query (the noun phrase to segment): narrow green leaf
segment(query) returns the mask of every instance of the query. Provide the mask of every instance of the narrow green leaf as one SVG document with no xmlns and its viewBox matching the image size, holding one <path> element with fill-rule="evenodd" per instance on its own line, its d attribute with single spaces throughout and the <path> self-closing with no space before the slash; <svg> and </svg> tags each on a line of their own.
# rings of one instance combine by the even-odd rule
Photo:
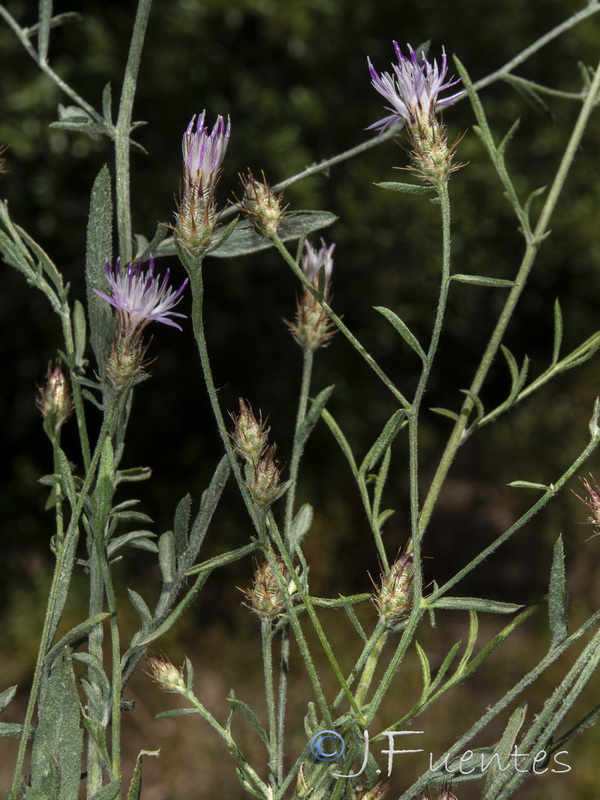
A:
<svg viewBox="0 0 600 800">
<path fill-rule="evenodd" d="M 97 501 L 95 518 L 100 526 L 103 526 L 108 519 L 111 510 L 111 506 L 114 493 L 114 454 L 111 439 L 106 437 L 101 456 L 96 484 L 95 495 Z M 96 536 L 104 536 L 104 530 L 95 530 Z"/>
<path fill-rule="evenodd" d="M 451 411 L 451 410 L 439 407 L 434 407 L 429 409 L 432 412 L 437 414 L 448 418 L 456 422 L 459 418 L 459 415 L 455 412 Z"/>
<path fill-rule="evenodd" d="M 161 712 L 154 717 L 155 719 L 159 719 L 173 717 L 199 713 L 195 709 L 191 708 L 179 708 Z"/>
<path fill-rule="evenodd" d="M 142 785 L 142 778 L 143 756 L 152 756 L 157 757 L 160 751 L 158 750 L 153 751 L 143 750 L 139 753 L 127 796 L 127 800 L 140 800 Z"/>
<path fill-rule="evenodd" d="M 231 467 L 227 456 L 223 456 L 216 469 L 207 490 L 203 493 L 199 510 L 191 529 L 189 537 L 189 548 L 187 558 L 187 563 L 190 567 L 197 556 L 221 496 L 229 475 Z"/>
<path fill-rule="evenodd" d="M 484 407 L 480 397 L 476 394 L 469 390 L 461 389 L 461 393 L 465 394 L 472 402 L 474 406 L 476 413 L 476 418 L 474 424 L 475 425 L 481 420 L 485 413 Z"/>
<path fill-rule="evenodd" d="M 556 298 L 554 306 L 554 336 L 553 347 L 552 366 L 558 362 L 563 335 L 563 325 L 562 312 L 558 298 Z"/>
<path fill-rule="evenodd" d="M 132 589 L 127 589 L 130 601 L 140 616 L 143 630 L 151 629 L 152 621 L 152 615 L 146 603 L 140 595 Z"/>
<path fill-rule="evenodd" d="M 351 468 L 352 472 L 355 477 L 358 477 L 358 473 L 355 459 L 349 444 L 337 423 L 329 412 L 325 409 L 323 409 L 322 416 L 346 457 Z"/>
<path fill-rule="evenodd" d="M 149 539 L 156 537 L 156 534 L 148 530 L 135 530 L 114 538 L 108 543 L 107 550 L 108 557 L 111 558 L 121 549 L 127 545 L 136 546 L 143 540 L 147 543 Z M 151 550 L 157 551 L 156 545 Z M 147 549 L 145 546 L 141 549 Z"/>
<path fill-rule="evenodd" d="M 64 492 L 72 508 L 76 505 L 77 499 L 77 494 L 71 467 L 71 465 L 64 451 L 60 447 L 56 447 L 56 455 L 57 465 L 60 470 L 60 481 Z"/>
<path fill-rule="evenodd" d="M 185 667 L 185 681 L 186 687 L 188 691 L 193 692 L 194 677 L 194 670 L 193 665 L 190 659 L 186 656 L 184 659 Z"/>
<path fill-rule="evenodd" d="M 520 118 L 517 118 L 516 120 L 505 135 L 498 147 L 498 153 L 503 156 L 505 155 L 506 148 L 514 136 L 520 124 Z"/>
<path fill-rule="evenodd" d="M 23 729 L 23 725 L 15 723 L 0 723 L 0 737 L 21 737 Z M 34 735 L 34 731 L 30 730 L 30 737 Z"/>
<path fill-rule="evenodd" d="M 551 488 L 549 486 L 539 483 L 518 480 L 509 483 L 508 486 L 515 488 L 524 488 L 540 490 L 545 492 Z"/>
<path fill-rule="evenodd" d="M 429 694 L 432 694 L 437 688 L 443 679 L 456 656 L 460 648 L 462 642 L 460 640 L 455 643 L 447 654 L 439 668 L 433 681 L 431 684 Z"/>
<path fill-rule="evenodd" d="M 391 310 L 382 306 L 375 306 L 374 309 L 383 315 L 392 325 L 395 329 L 424 362 L 426 362 L 427 357 L 421 345 L 405 323 Z"/>
<path fill-rule="evenodd" d="M 430 194 L 435 188 L 431 186 L 425 186 L 417 184 L 410 184 L 399 182 L 386 181 L 386 182 L 375 183 L 374 185 L 380 188 L 387 190 L 416 195 Z"/>
<path fill-rule="evenodd" d="M 181 499 L 176 508 L 174 522 L 174 527 L 175 547 L 177 556 L 178 564 L 183 557 L 187 549 L 188 543 L 188 532 L 190 520 L 192 498 L 188 494 Z"/>
<path fill-rule="evenodd" d="M 452 597 L 444 596 L 434 601 L 432 605 L 437 609 L 472 611 L 500 614 L 507 614 L 514 613 L 523 607 L 523 605 L 490 600 L 481 598 L 465 597 Z"/>
<path fill-rule="evenodd" d="M 373 445 L 368 452 L 360 467 L 360 472 L 365 473 L 373 469 L 385 451 L 393 442 L 397 434 L 406 422 L 406 412 L 401 409 L 394 412 L 384 427 L 381 433 Z"/>
<path fill-rule="evenodd" d="M 63 652 L 55 661 L 49 675 L 44 681 L 40 695 L 40 716 L 34 738 L 31 762 L 31 790 L 50 800 L 77 800 L 79 794 L 81 761 L 83 750 L 83 732 L 80 726 L 80 706 L 71 659 Z"/>
<path fill-rule="evenodd" d="M 105 374 L 106 353 L 110 343 L 114 322 L 111 307 L 105 300 L 98 296 L 94 290 L 98 290 L 105 293 L 108 287 L 105 268 L 106 260 L 112 262 L 112 204 L 110 172 L 104 165 L 94 183 L 91 196 L 87 234 L 86 263 L 87 302 L 90 330 L 90 342 L 98 363 L 101 376 Z"/>
<path fill-rule="evenodd" d="M 524 205 L 524 211 L 528 218 L 529 217 L 531 205 L 535 199 L 545 193 L 547 187 L 543 186 L 538 188 L 530 193 Z"/>
<path fill-rule="evenodd" d="M 461 283 L 490 287 L 503 288 L 509 288 L 514 286 L 514 281 L 474 275 L 462 274 L 453 274 L 451 279 Z"/>
<path fill-rule="evenodd" d="M 321 416 L 321 413 L 333 391 L 335 387 L 331 385 L 322 390 L 311 402 L 311 406 L 298 432 L 296 440 L 296 446 L 304 446 L 310 434 Z"/>
<path fill-rule="evenodd" d="M 265 250 L 273 246 L 272 242 L 267 238 L 257 233 L 249 222 L 243 220 L 238 222 L 228 239 L 224 242 L 214 251 L 210 251 L 205 255 L 220 258 L 231 258 Z M 283 220 L 278 231 L 279 238 L 284 242 L 303 238 L 316 231 L 329 226 L 338 218 L 329 212 L 321 211 L 299 211 Z M 154 256 L 171 255 L 177 254 L 174 239 L 170 237 L 161 242 L 156 251 Z"/>
<path fill-rule="evenodd" d="M 80 301 L 76 300 L 74 306 L 73 322 L 74 334 L 74 362 L 76 367 L 82 367 L 86 361 L 84 357 L 86 345 L 86 324 L 85 311 Z"/>
<path fill-rule="evenodd" d="M 19 225 L 15 225 L 15 229 L 26 243 L 38 259 L 38 270 L 40 267 L 50 280 L 58 296 L 61 297 L 64 293 L 63 277 L 49 256 L 39 244 Z"/>
<path fill-rule="evenodd" d="M 490 757 L 490 761 L 485 763 L 488 765 L 487 777 L 483 790 L 482 797 L 487 797 L 486 793 L 493 792 L 492 786 L 497 778 L 501 776 L 507 765 L 511 764 L 511 758 L 518 734 L 525 720 L 527 709 L 527 704 L 523 703 L 513 712 L 498 744 L 494 749 L 494 754 L 498 757 Z"/>
<path fill-rule="evenodd" d="M 262 548 L 258 542 L 252 542 L 252 543 L 207 560 L 189 569 L 185 572 L 185 576 L 191 576 L 206 571 L 211 571 L 216 568 L 230 564 Z"/>
<path fill-rule="evenodd" d="M 115 486 L 121 483 L 128 482 L 136 482 L 148 480 L 152 474 L 151 468 L 147 467 L 137 467 L 118 471 L 117 470 L 115 477 Z"/>
<path fill-rule="evenodd" d="M 548 606 L 549 620 L 552 637 L 552 648 L 558 645 L 568 636 L 568 594 L 566 582 L 563 538 L 559 535 L 554 547 L 550 577 Z"/>
<path fill-rule="evenodd" d="M 248 720 L 257 732 L 264 744 L 268 747 L 268 736 L 262 724 L 252 709 L 245 703 L 230 695 L 228 700 L 232 708 L 239 710 Z"/>
<path fill-rule="evenodd" d="M 173 581 L 176 568 L 176 562 L 173 531 L 167 531 L 160 536 L 158 541 L 159 557 L 159 563 L 164 584 L 167 584 Z"/>
<path fill-rule="evenodd" d="M 308 532 L 312 523 L 313 517 L 313 508 L 309 503 L 305 503 L 301 507 L 293 520 L 291 527 L 289 536 L 290 540 L 290 552 L 293 553 L 301 544 L 304 538 Z"/>
<path fill-rule="evenodd" d="M 61 638 L 57 644 L 52 647 L 45 657 L 45 665 L 47 669 L 60 654 L 61 654 L 65 647 L 72 645 L 79 640 L 87 637 L 91 630 L 110 616 L 107 612 L 101 612 L 89 618 L 76 626 Z"/>
<path fill-rule="evenodd" d="M 0 714 L 8 706 L 16 694 L 17 688 L 16 684 L 3 691 L 0 695 Z"/>
<path fill-rule="evenodd" d="M 425 698 L 428 694 L 431 683 L 431 672 L 429 662 L 426 653 L 415 639 L 415 645 L 420 661 L 422 671 L 423 687 L 421 695 L 421 700 Z"/>
<path fill-rule="evenodd" d="M 112 97 L 111 84 L 109 81 L 103 89 L 102 100 L 102 112 L 105 122 L 112 127 L 113 122 L 112 105 Z"/>
<path fill-rule="evenodd" d="M 103 787 L 92 796 L 91 800 L 115 800 L 120 797 L 121 783 L 121 779 L 115 779 Z"/>
</svg>

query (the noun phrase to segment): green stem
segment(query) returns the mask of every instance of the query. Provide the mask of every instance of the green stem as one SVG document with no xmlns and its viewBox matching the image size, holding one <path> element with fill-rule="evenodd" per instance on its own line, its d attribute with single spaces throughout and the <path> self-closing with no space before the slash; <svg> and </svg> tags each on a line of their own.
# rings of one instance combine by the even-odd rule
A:
<svg viewBox="0 0 600 800">
<path fill-rule="evenodd" d="M 564 653 L 596 623 L 600 620 L 600 610 L 591 617 L 573 634 L 559 645 L 551 649 L 545 657 L 494 705 L 487 710 L 473 725 L 470 729 L 453 744 L 434 764 L 441 764 L 447 760 L 449 761 L 463 752 L 471 740 L 482 730 L 529 685 Z M 428 770 L 411 786 L 402 795 L 398 800 L 410 800 L 424 790 L 428 783 L 432 780 L 433 776 Z"/>
<path fill-rule="evenodd" d="M 117 780 L 121 778 L 121 711 L 122 677 L 120 659 L 120 634 L 118 624 L 117 603 L 112 576 L 106 550 L 104 547 L 102 562 L 102 570 L 108 610 L 110 615 L 111 649 L 111 686 L 112 700 L 111 704 L 112 720 L 112 744 L 111 751 L 112 773 L 112 780 Z"/>
<path fill-rule="evenodd" d="M 104 119 L 95 109 L 82 98 L 52 70 L 45 60 L 42 60 L 29 40 L 25 29 L 21 27 L 7 10 L 0 4 L 0 16 L 4 19 L 15 34 L 23 47 L 36 64 L 58 87 L 93 119 L 97 123 L 104 124 Z"/>
<path fill-rule="evenodd" d="M 94 479 L 106 438 L 109 434 L 118 409 L 118 403 L 110 406 L 105 416 L 93 457 L 75 506 L 57 560 L 51 584 L 35 669 L 16 760 L 15 769 L 9 800 L 17 800 L 18 793 L 31 725 L 39 691 L 45 657 L 55 634 L 66 599 L 66 590 L 61 591 L 62 601 L 59 597 L 59 589 L 68 585 L 70 581 L 79 533 L 79 522 Z"/>
<path fill-rule="evenodd" d="M 600 64 L 596 70 L 592 84 L 565 151 L 549 193 L 532 236 L 528 242 L 518 273 L 471 385 L 469 391 L 471 396 L 478 396 L 487 375 L 498 350 L 527 280 L 541 243 L 548 233 L 548 226 L 567 176 L 580 143 L 588 121 L 593 111 L 600 88 Z M 441 489 L 458 450 L 465 438 L 468 420 L 474 404 L 470 396 L 467 396 L 441 459 L 422 509 L 419 525 L 419 537 L 425 532 Z"/>
<path fill-rule="evenodd" d="M 90 574 L 89 595 L 89 616 L 93 617 L 104 611 L 104 588 L 102 563 L 103 555 L 99 550 L 103 536 L 103 531 L 91 530 L 89 535 L 88 552 Z M 87 797 L 91 798 L 102 788 L 103 762 L 100 748 L 94 737 L 88 735 L 87 772 Z M 102 665 L 104 652 L 104 634 L 103 625 L 95 625 L 89 634 L 89 654 L 98 665 Z M 103 709 L 95 708 L 90 704 L 89 714 L 92 718 L 92 724 L 100 728 L 102 725 Z M 94 669 L 91 665 L 88 669 L 88 679 L 92 685 L 97 684 L 98 680 Z"/>
<path fill-rule="evenodd" d="M 258 531 L 264 552 L 285 603 L 290 622 L 304 663 L 316 697 L 317 702 L 325 723 L 329 726 L 333 724 L 320 680 L 305 637 L 299 622 L 289 590 L 286 578 L 282 573 L 276 554 L 267 535 L 264 522 Z M 271 514 L 268 519 L 271 534 L 279 549 L 283 560 L 290 576 L 295 575 L 294 567 Z M 298 590 L 303 600 L 306 596 L 297 580 Z"/>
<path fill-rule="evenodd" d="M 280 787 L 283 780 L 283 747 L 285 731 L 285 714 L 287 699 L 288 674 L 290 661 L 290 635 L 289 624 L 282 629 L 281 636 L 280 666 L 278 695 L 277 740 L 279 744 L 279 758 L 277 778 L 277 782 Z"/>
<path fill-rule="evenodd" d="M 254 786 L 265 800 L 271 796 L 269 788 L 260 778 L 248 763 L 239 749 L 231 735 L 214 717 L 195 696 L 191 690 L 182 690 L 179 692 L 190 704 L 211 726 L 221 737 L 225 741 L 228 750 L 239 768 L 244 775 Z"/>
<path fill-rule="evenodd" d="M 256 530 L 259 531 L 260 523 L 255 506 L 246 487 L 246 481 L 242 473 L 237 456 L 229 438 L 224 418 L 220 407 L 209 358 L 204 327 L 203 310 L 203 300 L 204 292 L 201 260 L 194 261 L 191 257 L 187 261 L 187 254 L 180 251 L 180 257 L 190 276 L 190 283 L 192 294 L 192 322 L 205 382 L 211 406 L 216 422 L 218 432 L 228 457 L 247 510 Z"/>
<path fill-rule="evenodd" d="M 289 474 L 291 483 L 287 493 L 284 532 L 284 538 L 287 546 L 290 546 L 291 529 L 294 516 L 294 505 L 299 468 L 304 446 L 298 437 L 306 415 L 312 372 L 313 360 L 313 351 L 307 348 L 303 348 L 303 366 L 301 386 L 295 429 L 294 440 Z"/>
<path fill-rule="evenodd" d="M 375 360 L 366 350 L 332 309 L 305 275 L 278 236 L 274 236 L 272 241 L 279 252 L 306 289 L 314 296 L 332 321 L 348 340 L 384 384 L 405 409 L 410 409 L 410 403 L 381 369 Z"/>
<path fill-rule="evenodd" d="M 365 700 L 366 695 L 369 689 L 380 657 L 388 636 L 388 632 L 384 629 L 381 633 L 367 660 L 355 695 L 355 699 L 358 706 L 362 706 Z"/>
<path fill-rule="evenodd" d="M 133 258 L 130 189 L 130 139 L 133 105 L 145 34 L 152 0 L 139 0 L 133 30 L 123 84 L 118 116 L 115 131 L 116 185 L 116 198 L 119 251 L 122 262 L 128 264 Z"/>
<path fill-rule="evenodd" d="M 277 713 L 275 700 L 273 666 L 273 654 L 272 647 L 273 639 L 271 620 L 261 619 L 262 658 L 263 662 L 268 721 L 269 755 L 269 781 L 274 787 L 277 783 L 277 776 L 280 770 L 282 741 L 277 739 Z"/>
</svg>

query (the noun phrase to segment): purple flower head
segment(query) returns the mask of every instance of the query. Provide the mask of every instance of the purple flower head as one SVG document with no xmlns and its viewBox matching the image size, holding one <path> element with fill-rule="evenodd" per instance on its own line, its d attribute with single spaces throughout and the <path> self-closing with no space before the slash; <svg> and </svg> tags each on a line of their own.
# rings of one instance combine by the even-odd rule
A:
<svg viewBox="0 0 600 800">
<path fill-rule="evenodd" d="M 320 269 L 324 264 L 325 270 L 325 278 L 326 282 L 330 281 L 333 268 L 333 252 L 335 248 L 335 244 L 331 244 L 328 248 L 322 238 L 321 241 L 322 247 L 318 250 L 312 246 L 307 239 L 304 244 L 305 252 L 302 258 L 301 266 L 307 278 L 313 283 L 317 282 Z"/>
<path fill-rule="evenodd" d="M 94 291 L 118 310 L 123 333 L 132 334 L 139 332 L 151 321 L 156 321 L 182 330 L 181 326 L 172 320 L 171 317 L 185 317 L 185 315 L 172 310 L 178 303 L 188 283 L 187 278 L 177 290 L 168 285 L 170 273 L 168 268 L 163 279 L 154 275 L 154 259 L 150 257 L 148 269 L 142 272 L 142 263 L 139 259 L 136 264 L 130 263 L 126 269 L 121 269 L 120 259 L 117 259 L 114 270 L 106 260 L 106 273 L 111 292 L 110 296 L 94 289 Z"/>
<path fill-rule="evenodd" d="M 208 128 L 204 123 L 206 111 L 203 111 L 197 122 L 195 131 L 193 130 L 196 116 L 193 117 L 183 137 L 182 145 L 185 183 L 187 188 L 193 187 L 203 192 L 209 192 L 215 183 L 228 146 L 231 130 L 229 118 L 226 126 L 222 116 L 218 116 L 215 124 L 209 135 Z"/>
<path fill-rule="evenodd" d="M 393 113 L 389 116 L 382 118 L 367 129 L 377 129 L 382 133 L 402 119 L 408 126 L 427 125 L 435 113 L 436 107 L 444 107 L 453 103 L 463 92 L 459 92 L 444 98 L 439 98 L 439 93 L 457 84 L 461 79 L 445 81 L 447 72 L 447 59 L 444 49 L 440 68 L 437 61 L 428 62 L 423 53 L 421 64 L 412 48 L 408 44 L 409 58 L 403 55 L 396 41 L 393 42 L 398 64 L 392 64 L 394 75 L 384 71 L 379 75 L 368 58 L 368 63 L 373 87 L 391 104 L 385 108 Z"/>
</svg>

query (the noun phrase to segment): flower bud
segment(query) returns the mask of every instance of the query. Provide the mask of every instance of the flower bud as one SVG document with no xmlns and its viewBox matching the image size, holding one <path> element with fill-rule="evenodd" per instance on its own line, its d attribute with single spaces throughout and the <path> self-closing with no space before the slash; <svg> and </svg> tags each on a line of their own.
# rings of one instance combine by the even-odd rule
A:
<svg viewBox="0 0 600 800">
<path fill-rule="evenodd" d="M 285 610 L 285 603 L 270 564 L 266 561 L 261 565 L 257 565 L 254 574 L 253 587 L 249 590 L 242 590 L 251 603 L 251 607 L 264 621 L 271 621 L 281 616 Z M 285 574 L 286 569 L 283 561 L 278 557 L 277 561 L 280 571 Z"/>
<path fill-rule="evenodd" d="M 308 289 L 304 288 L 302 294 L 297 300 L 295 322 L 284 321 L 291 331 L 297 343 L 304 349 L 313 351 L 327 345 L 336 331 L 329 318 L 317 299 Z M 322 239 L 320 250 L 314 248 L 307 239 L 301 265 L 304 273 L 315 289 L 319 289 L 319 275 L 322 268 L 324 272 L 323 298 L 328 304 L 331 299 L 331 278 L 333 267 L 333 260 L 332 255 L 335 248 L 335 243 L 327 247 Z"/>
<path fill-rule="evenodd" d="M 63 371 L 61 362 L 59 359 L 53 369 L 51 361 L 48 365 L 46 385 L 43 389 L 38 387 L 39 395 L 36 404 L 43 416 L 57 433 L 72 413 L 74 408 L 71 396 L 68 378 Z"/>
<path fill-rule="evenodd" d="M 281 471 L 278 467 L 275 458 L 275 445 L 271 445 L 266 451 L 263 457 L 255 468 L 252 475 L 252 479 L 248 487 L 255 502 L 258 507 L 266 509 L 281 496 L 286 487 L 280 485 Z"/>
<path fill-rule="evenodd" d="M 594 477 L 590 474 L 591 481 L 582 478 L 582 483 L 587 495 L 587 500 L 574 492 L 575 496 L 590 510 L 591 514 L 585 522 L 593 526 L 594 530 L 593 535 L 588 538 L 593 538 L 600 535 L 600 487 Z"/>
<path fill-rule="evenodd" d="M 183 669 L 176 668 L 169 660 L 162 656 L 148 655 L 146 659 L 151 671 L 151 676 L 165 691 L 173 693 L 181 693 L 186 691 L 186 687 L 183 675 Z"/>
<path fill-rule="evenodd" d="M 389 628 L 393 628 L 409 615 L 412 604 L 413 596 L 412 583 L 414 574 L 413 557 L 412 553 L 408 553 L 399 557 L 392 567 L 387 575 L 381 575 L 381 583 L 375 594 L 373 600 L 377 608 L 380 618 L 386 622 Z"/>
<path fill-rule="evenodd" d="M 284 215 L 285 208 L 281 206 L 282 194 L 278 195 L 273 192 L 267 182 L 263 171 L 262 175 L 263 181 L 257 181 L 249 170 L 247 175 L 239 175 L 244 192 L 241 204 L 242 211 L 249 217 L 258 233 L 272 239 L 277 232 Z"/>
<path fill-rule="evenodd" d="M 229 413 L 235 425 L 234 433 L 229 435 L 233 441 L 235 448 L 252 467 L 257 466 L 266 447 L 270 428 L 266 427 L 262 419 L 262 413 L 259 414 L 259 421 L 256 420 L 250 405 L 245 403 L 243 399 L 239 397 L 240 415 Z"/>
</svg>

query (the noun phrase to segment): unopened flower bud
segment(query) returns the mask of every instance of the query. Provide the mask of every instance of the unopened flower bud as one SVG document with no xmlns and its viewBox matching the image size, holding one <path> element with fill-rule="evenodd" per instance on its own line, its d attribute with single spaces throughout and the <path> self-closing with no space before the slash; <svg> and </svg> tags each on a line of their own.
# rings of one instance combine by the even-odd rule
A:
<svg viewBox="0 0 600 800">
<path fill-rule="evenodd" d="M 43 389 L 38 387 L 39 393 L 36 404 L 45 419 L 47 419 L 52 428 L 57 432 L 72 413 L 74 408 L 68 379 L 62 368 L 62 364 L 59 359 L 53 369 L 51 362 L 48 364 L 46 385 Z"/>
<path fill-rule="evenodd" d="M 583 486 L 587 494 L 587 498 L 584 498 L 574 492 L 575 496 L 589 509 L 591 513 L 585 523 L 592 525 L 594 529 L 594 533 L 590 538 L 594 538 L 600 535 L 600 487 L 594 477 L 590 473 L 590 482 L 586 479 L 582 479 Z"/>
<path fill-rule="evenodd" d="M 223 117 L 219 116 L 210 134 L 206 125 L 204 111 L 193 129 L 197 117 L 193 117 L 184 135 L 182 143 L 184 174 L 183 190 L 176 214 L 177 221 L 174 227 L 174 235 L 188 250 L 196 255 L 203 253 L 209 245 L 218 220 L 215 196 L 221 165 L 227 149 L 231 132 L 231 126 L 229 121 L 225 124 Z"/>
<path fill-rule="evenodd" d="M 152 655 L 148 655 L 146 659 L 151 671 L 151 676 L 165 691 L 180 694 L 186 691 L 185 681 L 183 675 L 183 669 L 179 669 L 172 664 L 169 660 L 164 657 Z"/>
<path fill-rule="evenodd" d="M 336 331 L 328 316 L 316 298 L 308 289 L 304 288 L 302 294 L 297 300 L 295 323 L 284 320 L 298 344 L 304 349 L 313 351 L 320 347 L 326 346 Z M 333 254 L 335 244 L 326 247 L 325 242 L 321 240 L 322 247 L 317 250 L 306 240 L 304 253 L 301 264 L 304 273 L 315 289 L 319 289 L 319 276 L 322 268 L 324 272 L 323 298 L 328 304 L 331 299 L 331 278 L 333 267 Z"/>
<path fill-rule="evenodd" d="M 261 508 L 267 508 L 276 500 L 281 496 L 286 487 L 280 484 L 281 471 L 278 467 L 275 458 L 275 446 L 271 445 L 266 451 L 264 455 L 255 468 L 253 472 L 251 481 L 248 487 L 257 506 Z"/>
<path fill-rule="evenodd" d="M 269 621 L 281 616 L 285 610 L 285 605 L 282 593 L 278 586 L 270 564 L 266 561 L 261 565 L 256 565 L 252 589 L 248 590 L 242 590 L 251 603 L 251 608 L 264 620 Z M 278 558 L 277 563 L 281 572 L 285 574 L 286 569 L 282 560 Z"/>
<path fill-rule="evenodd" d="M 399 557 L 392 566 L 388 574 L 381 576 L 381 583 L 377 590 L 373 599 L 381 619 L 385 621 L 389 628 L 393 628 L 408 616 L 412 607 L 413 593 L 412 585 L 414 573 L 413 558 L 412 552 Z"/>
<path fill-rule="evenodd" d="M 230 435 L 233 441 L 235 448 L 252 467 L 257 466 L 266 447 L 270 428 L 263 424 L 262 413 L 259 414 L 259 421 L 256 420 L 251 406 L 240 397 L 239 401 L 240 411 L 238 415 L 229 413 L 235 425 L 234 433 Z"/>
<path fill-rule="evenodd" d="M 244 192 L 241 204 L 242 211 L 249 217 L 257 232 L 269 238 L 273 238 L 276 233 L 283 218 L 285 209 L 281 206 L 282 195 L 278 195 L 273 192 L 267 182 L 264 173 L 262 173 L 263 182 L 257 181 L 249 170 L 248 175 L 239 175 Z"/>
</svg>

